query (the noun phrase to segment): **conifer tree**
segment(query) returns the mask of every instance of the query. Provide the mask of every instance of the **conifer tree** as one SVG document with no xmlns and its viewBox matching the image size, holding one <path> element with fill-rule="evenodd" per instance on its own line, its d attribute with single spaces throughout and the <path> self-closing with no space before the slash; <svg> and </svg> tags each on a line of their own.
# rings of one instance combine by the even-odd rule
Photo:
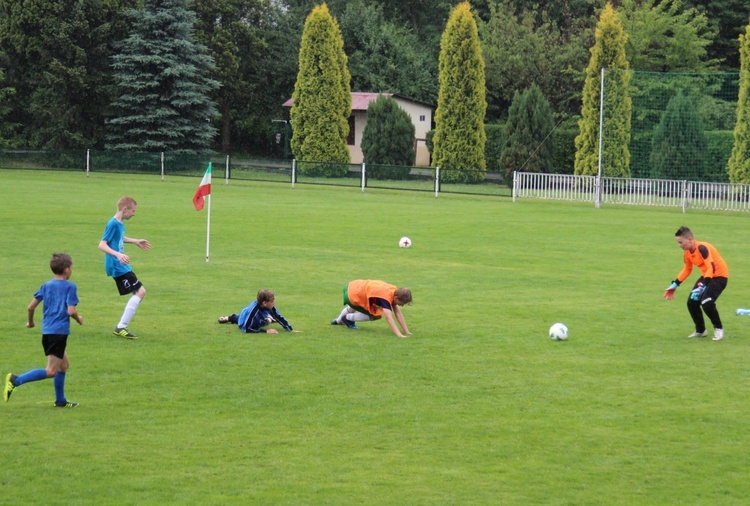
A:
<svg viewBox="0 0 750 506">
<path fill-rule="evenodd" d="M 692 102 L 685 94 L 680 91 L 671 98 L 654 134 L 650 159 L 651 169 L 651 178 L 658 179 L 698 179 L 705 171 L 705 159 L 707 151 L 707 141 L 705 136 L 703 123 Z"/>
<path fill-rule="evenodd" d="M 630 155 L 629 148 L 632 105 L 628 90 L 630 78 L 629 67 L 625 51 L 626 35 L 618 16 L 611 3 L 607 3 L 600 16 L 595 35 L 595 45 L 590 49 L 591 55 L 585 73 L 586 77 L 583 90 L 583 101 L 581 117 L 579 124 L 580 132 L 575 141 L 576 152 L 575 159 L 575 174 L 594 175 L 598 173 L 599 159 L 599 120 L 601 85 L 601 69 L 605 68 L 604 109 L 602 159 L 602 175 L 614 177 L 630 177 Z"/>
<path fill-rule="evenodd" d="M 305 22 L 299 53 L 299 69 L 293 95 L 294 102 L 290 114 L 293 131 L 291 143 L 292 152 L 297 159 L 308 162 L 331 162 L 337 164 L 347 164 L 350 160 L 347 138 L 349 133 L 348 119 L 351 114 L 350 74 L 347 65 L 347 57 L 343 50 L 343 40 L 338 23 L 332 16 L 325 3 L 312 9 Z M 339 176 L 346 174 L 347 166 L 323 166 L 300 164 L 300 169 L 303 173 L 331 176 Z"/>
<path fill-rule="evenodd" d="M 394 99 L 386 95 L 380 95 L 377 99 L 369 104 L 367 112 L 367 123 L 363 132 L 361 144 L 364 160 L 368 164 L 399 166 L 410 166 L 414 164 L 415 158 L 415 127 L 408 113 L 400 107 Z M 410 172 L 402 167 L 395 168 L 375 167 L 367 169 L 367 173 L 374 177 L 394 179 L 404 179 Z"/>
<path fill-rule="evenodd" d="M 543 95 L 539 86 L 533 84 L 521 94 L 516 93 L 509 109 L 504 133 L 505 143 L 500 160 L 500 164 L 507 174 L 517 170 L 527 172 L 540 172 L 545 173 L 552 172 L 552 164 L 554 156 L 554 143 L 550 134 L 554 129 L 554 120 L 551 106 Z"/>
<path fill-rule="evenodd" d="M 746 184 L 750 183 L 750 23 L 746 28 L 746 34 L 740 34 L 740 84 L 737 108 L 737 118 L 734 130 L 734 143 L 731 156 L 728 163 L 729 181 L 733 183 L 741 183 Z"/>
<path fill-rule="evenodd" d="M 442 168 L 441 179 L 447 182 L 475 182 L 483 180 L 486 169 L 485 151 L 486 136 L 484 122 L 487 105 L 486 99 L 484 66 L 476 21 L 468 2 L 463 2 L 454 8 L 449 18 L 441 39 L 441 49 L 439 59 L 439 94 L 435 120 L 435 130 L 433 140 L 433 166 Z"/>
<path fill-rule="evenodd" d="M 208 151 L 218 132 L 211 122 L 218 112 L 209 96 L 220 84 L 210 77 L 215 61 L 207 54 L 207 48 L 193 39 L 192 33 L 195 15 L 188 7 L 188 0 L 146 0 L 144 9 L 134 9 L 127 12 L 132 22 L 132 31 L 120 46 L 120 52 L 113 57 L 113 66 L 120 94 L 119 98 L 114 104 L 119 113 L 109 121 L 109 148 L 119 150 L 163 151 L 197 153 Z"/>
</svg>

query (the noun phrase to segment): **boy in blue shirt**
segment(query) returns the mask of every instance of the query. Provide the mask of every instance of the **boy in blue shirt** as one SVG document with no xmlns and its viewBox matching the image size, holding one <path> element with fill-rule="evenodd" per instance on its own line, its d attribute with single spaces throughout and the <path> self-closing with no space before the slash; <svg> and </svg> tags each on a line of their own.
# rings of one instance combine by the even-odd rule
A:
<svg viewBox="0 0 750 506">
<path fill-rule="evenodd" d="M 67 340 L 70 330 L 70 318 L 74 319 L 79 325 L 83 325 L 83 318 L 77 313 L 76 306 L 79 302 L 76 285 L 68 280 L 72 274 L 72 260 L 69 255 L 62 253 L 54 253 L 50 262 L 50 266 L 55 278 L 44 283 L 36 293 L 28 307 L 27 329 L 35 327 L 34 316 L 36 307 L 43 301 L 42 344 L 48 359 L 46 368 L 33 369 L 19 376 L 9 373 L 6 377 L 4 392 L 4 402 L 8 401 L 14 389 L 25 383 L 41 380 L 54 377 L 55 407 L 76 407 L 78 403 L 68 401 L 64 394 L 64 387 L 66 372 L 69 366 L 69 362 L 66 350 Z"/>
<path fill-rule="evenodd" d="M 129 339 L 137 339 L 136 335 L 128 331 L 128 326 L 146 293 L 144 286 L 132 270 L 129 256 L 124 253 L 124 243 L 135 244 L 143 250 L 149 250 L 151 246 L 148 240 L 125 237 L 125 227 L 123 222 L 130 219 L 135 215 L 137 204 L 135 200 L 128 196 L 120 198 L 117 204 L 117 212 L 108 222 L 98 248 L 105 253 L 105 270 L 107 275 L 113 278 L 118 288 L 120 295 L 132 294 L 126 305 L 123 315 L 113 331 L 113 335 Z"/>
<path fill-rule="evenodd" d="M 296 332 L 289 323 L 279 312 L 275 306 L 275 295 L 272 291 L 263 289 L 258 292 L 257 297 L 250 305 L 243 309 L 239 315 L 235 314 L 219 317 L 218 322 L 222 324 L 228 323 L 237 324 L 242 331 L 246 333 L 258 333 L 279 334 L 275 328 L 264 329 L 264 327 L 271 323 L 278 323 L 285 331 Z"/>
</svg>

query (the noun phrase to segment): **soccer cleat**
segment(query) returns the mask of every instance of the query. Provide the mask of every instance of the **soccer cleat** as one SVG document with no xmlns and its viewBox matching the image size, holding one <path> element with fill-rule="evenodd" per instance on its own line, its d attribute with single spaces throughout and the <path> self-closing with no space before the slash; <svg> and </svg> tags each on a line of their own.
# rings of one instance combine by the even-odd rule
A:
<svg viewBox="0 0 750 506">
<path fill-rule="evenodd" d="M 128 328 L 124 328 L 120 329 L 116 328 L 113 331 L 113 335 L 118 337 L 122 337 L 128 339 L 137 339 L 138 337 L 137 335 L 133 334 L 126 329 Z"/>
<path fill-rule="evenodd" d="M 337 320 L 339 319 L 334 319 L 331 321 L 331 325 L 338 325 L 342 323 Z"/>
<path fill-rule="evenodd" d="M 8 402 L 9 398 L 10 398 L 11 394 L 15 387 L 14 383 L 16 376 L 9 372 L 6 377 L 4 392 L 4 402 Z"/>
<path fill-rule="evenodd" d="M 700 338 L 707 337 L 708 333 L 707 331 L 700 332 L 696 331 L 689 335 L 688 338 Z"/>
<path fill-rule="evenodd" d="M 716 328 L 714 332 L 714 337 L 711 339 L 714 341 L 719 341 L 723 339 L 724 338 L 724 334 L 723 329 L 719 328 Z"/>
<path fill-rule="evenodd" d="M 342 322 L 350 329 L 358 329 L 358 327 L 355 322 L 351 321 L 346 318 L 342 318 Z"/>
<path fill-rule="evenodd" d="M 80 404 L 76 402 L 64 401 L 66 402 L 55 402 L 54 406 L 58 408 L 72 408 L 76 407 Z"/>
</svg>

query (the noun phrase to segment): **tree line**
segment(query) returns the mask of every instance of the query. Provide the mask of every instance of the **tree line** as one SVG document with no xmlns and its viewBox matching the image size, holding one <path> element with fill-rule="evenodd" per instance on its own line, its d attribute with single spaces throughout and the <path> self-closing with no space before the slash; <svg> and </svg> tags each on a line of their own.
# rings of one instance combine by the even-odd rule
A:
<svg viewBox="0 0 750 506">
<path fill-rule="evenodd" d="M 274 119 L 287 117 L 280 105 L 293 94 L 300 65 L 300 47 L 305 21 L 318 2 L 305 0 L 217 0 L 192 2 L 188 0 L 0 0 L 0 141 L 3 147 L 61 149 L 213 150 L 228 153 L 272 154 Z M 475 0 L 470 5 L 476 20 L 484 65 L 486 107 L 484 123 L 499 126 L 488 130 L 488 142 L 513 133 L 506 127 L 515 97 L 536 89 L 529 99 L 541 94 L 548 102 L 555 124 L 576 126 L 583 104 L 582 92 L 598 19 L 605 0 Z M 327 7 L 340 26 L 352 91 L 390 92 L 436 105 L 440 94 L 439 61 L 441 41 L 449 16 L 459 0 L 328 0 Z M 739 36 L 750 15 L 748 4 L 739 0 L 625 0 L 614 2 L 627 35 L 625 52 L 631 69 L 661 71 L 739 70 Z"/>
</svg>

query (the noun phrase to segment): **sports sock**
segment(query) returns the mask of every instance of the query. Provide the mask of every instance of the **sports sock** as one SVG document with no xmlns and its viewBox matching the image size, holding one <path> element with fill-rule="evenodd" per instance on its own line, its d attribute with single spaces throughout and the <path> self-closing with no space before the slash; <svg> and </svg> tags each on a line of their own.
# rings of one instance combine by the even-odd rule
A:
<svg viewBox="0 0 750 506">
<path fill-rule="evenodd" d="M 118 325 L 117 326 L 118 329 L 122 329 L 128 327 L 129 324 L 134 316 L 139 305 L 142 299 L 136 295 L 133 295 L 129 300 L 125 308 L 124 312 Z"/>
<path fill-rule="evenodd" d="M 371 319 L 369 315 L 364 313 L 358 312 L 354 312 L 356 313 L 351 313 L 351 314 L 348 319 L 351 321 L 370 321 Z"/>
<path fill-rule="evenodd" d="M 21 375 L 17 376 L 15 382 L 15 386 L 19 386 L 25 383 L 43 380 L 47 378 L 46 369 L 42 368 L 37 369 L 33 369 Z"/>
<path fill-rule="evenodd" d="M 348 308 L 349 310 L 348 306 L 345 306 L 341 312 L 338 318 L 339 321 L 343 321 L 343 320 L 349 313 Z"/>
<path fill-rule="evenodd" d="M 55 375 L 54 380 L 53 379 L 56 398 L 56 402 L 58 403 L 67 402 L 64 394 L 64 386 L 66 373 L 60 371 Z"/>
</svg>

